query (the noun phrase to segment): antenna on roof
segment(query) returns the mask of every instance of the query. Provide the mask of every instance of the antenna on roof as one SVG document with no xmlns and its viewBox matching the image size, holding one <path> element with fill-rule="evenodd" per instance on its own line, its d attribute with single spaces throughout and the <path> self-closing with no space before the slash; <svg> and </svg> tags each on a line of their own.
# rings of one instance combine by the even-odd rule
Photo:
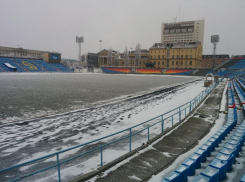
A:
<svg viewBox="0 0 245 182">
<path fill-rule="evenodd" d="M 179 23 L 180 21 L 180 6 L 179 8 Z"/>
<path fill-rule="evenodd" d="M 173 19 L 175 24 L 176 22 L 177 17 L 174 17 Z"/>
</svg>

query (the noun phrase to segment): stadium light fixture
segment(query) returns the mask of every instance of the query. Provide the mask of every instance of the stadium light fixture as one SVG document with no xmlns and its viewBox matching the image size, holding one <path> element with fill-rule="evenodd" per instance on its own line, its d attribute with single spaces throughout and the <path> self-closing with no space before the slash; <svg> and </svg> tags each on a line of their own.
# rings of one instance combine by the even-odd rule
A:
<svg viewBox="0 0 245 182">
<path fill-rule="evenodd" d="M 82 36 L 78 37 L 80 36 L 76 36 L 76 43 L 77 43 L 79 47 L 78 56 L 78 60 L 80 63 L 81 59 L 81 43 L 85 42 L 84 41 L 84 37 Z"/>
<path fill-rule="evenodd" d="M 215 62 L 216 48 L 217 44 L 220 40 L 220 39 L 219 35 L 212 35 L 211 38 L 211 42 L 213 45 L 213 69 L 215 66 Z"/>
</svg>

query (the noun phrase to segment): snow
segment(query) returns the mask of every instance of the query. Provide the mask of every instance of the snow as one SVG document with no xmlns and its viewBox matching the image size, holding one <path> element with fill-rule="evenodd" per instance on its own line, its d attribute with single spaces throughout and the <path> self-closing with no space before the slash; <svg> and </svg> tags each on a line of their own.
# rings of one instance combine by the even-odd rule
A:
<svg viewBox="0 0 245 182">
<path fill-rule="evenodd" d="M 86 143 L 86 142 L 97 139 L 133 126 L 169 111 L 191 100 L 206 88 L 203 87 L 203 81 L 198 81 L 173 93 L 171 92 L 158 95 L 148 99 L 150 101 L 145 105 L 140 105 L 117 116 L 115 121 L 120 121 L 120 118 L 124 118 L 123 122 L 119 122 L 110 123 L 110 125 L 100 125 L 96 126 L 96 129 L 89 130 L 85 133 L 81 132 L 76 135 L 66 137 L 61 140 L 64 142 L 73 141 L 78 144 Z M 73 117 L 78 117 L 76 112 L 72 115 L 60 115 L 54 118 L 49 118 L 43 119 L 38 122 L 30 123 L 32 129 L 27 131 L 25 130 L 21 130 L 22 127 L 17 125 L 4 127 L 5 131 L 10 133 L 8 135 L 0 133 L 0 142 L 10 138 L 16 138 L 17 140 L 11 140 L 5 145 L 11 144 L 15 146 L 12 150 L 16 151 L 29 145 L 35 146 L 35 144 L 49 137 L 49 140 L 56 140 L 59 136 L 60 132 L 74 130 L 78 130 L 78 126 L 83 130 L 87 129 L 92 125 L 87 125 L 94 119 L 90 118 L 92 114 L 85 120 L 72 122 L 67 125 L 62 125 L 64 120 L 69 120 Z M 62 178 L 66 179 L 67 178 L 71 179 L 74 176 L 84 174 L 96 169 L 100 166 L 100 151 L 95 151 L 93 156 L 86 158 L 82 157 L 78 158 L 83 161 L 77 164 L 72 164 L 68 167 L 61 169 Z M 122 141 L 104 148 L 103 149 L 103 164 L 106 164 L 119 157 L 129 152 L 129 148 L 128 139 Z M 63 144 L 61 148 L 55 146 L 50 150 L 44 150 L 27 156 L 17 163 L 24 162 L 56 152 L 59 150 L 63 150 L 73 146 L 74 145 L 65 145 Z M 147 142 L 147 130 L 146 130 L 132 137 L 132 150 Z M 61 154 L 59 159 L 65 159 L 79 153 L 80 147 Z M 161 133 L 161 123 L 160 123 L 150 128 L 150 138 L 152 138 L 160 133 Z M 164 120 L 164 129 L 172 126 L 171 118 Z M 57 179 L 57 174 L 47 176 L 37 181 L 45 181 L 45 179 Z M 148 126 L 146 123 L 144 126 L 138 126 L 132 130 L 133 133 L 142 129 Z M 0 153 L 4 155 L 9 155 L 12 153 L 11 149 L 6 149 Z M 180 120 L 178 114 L 173 117 L 173 124 L 177 123 Z M 116 135 L 113 140 L 118 139 L 129 132 Z M 52 157 L 45 160 L 44 162 L 56 161 L 56 157 Z M 160 121 L 161 117 L 159 117 L 149 122 L 149 124 Z M 107 110 L 105 114 L 109 115 L 115 110 Z M 166 157 L 171 157 L 171 153 L 163 153 Z M 26 140 L 24 140 L 26 136 L 34 136 Z M 102 141 L 107 142 L 113 139 L 109 138 Z M 52 131 L 48 129 L 51 125 L 54 129 Z M 41 135 L 36 135 L 39 131 L 43 131 Z M 181 119 L 185 116 L 182 110 Z M 20 170 L 25 170 L 30 167 L 24 167 Z M 152 149 L 152 147 L 148 147 L 147 150 Z M 171 113 L 165 116 L 168 117 Z M 145 150 L 138 152 L 140 153 Z"/>
<path fill-rule="evenodd" d="M 4 63 L 7 67 L 12 68 L 17 68 L 8 63 Z"/>
<path fill-rule="evenodd" d="M 129 178 L 134 179 L 140 181 L 141 181 L 141 179 L 134 175 L 135 176 L 128 176 Z"/>
<path fill-rule="evenodd" d="M 184 160 L 188 158 L 190 156 L 205 143 L 207 142 L 209 138 L 219 131 L 220 128 L 222 127 L 225 120 L 226 114 L 220 113 L 218 119 L 216 120 L 214 125 L 208 134 L 203 138 L 199 141 L 198 145 L 197 145 L 193 148 L 185 153 L 181 155 L 167 168 L 161 172 L 156 175 L 153 175 L 149 181 L 147 182 L 153 182 L 160 181 L 168 174 L 169 174 L 184 162 Z M 227 105 L 226 100 L 226 96 L 224 93 L 226 93 L 227 87 L 225 87 L 225 90 L 224 90 L 222 99 L 220 108 L 224 108 Z"/>
<path fill-rule="evenodd" d="M 163 152 L 161 153 L 167 157 L 173 157 L 169 154 L 172 154 L 167 152 Z"/>
</svg>

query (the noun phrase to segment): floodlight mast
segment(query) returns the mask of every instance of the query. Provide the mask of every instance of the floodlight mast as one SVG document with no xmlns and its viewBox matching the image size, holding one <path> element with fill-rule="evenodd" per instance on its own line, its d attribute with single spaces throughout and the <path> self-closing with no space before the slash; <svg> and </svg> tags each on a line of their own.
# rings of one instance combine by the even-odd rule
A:
<svg viewBox="0 0 245 182">
<path fill-rule="evenodd" d="M 220 39 L 219 35 L 212 35 L 211 38 L 211 43 L 213 43 L 213 69 L 215 67 L 215 63 L 216 49 L 217 44 L 220 40 Z"/>
<path fill-rule="evenodd" d="M 84 37 L 82 36 L 78 37 L 80 36 L 76 36 L 76 43 L 77 43 L 79 48 L 78 53 L 78 60 L 80 63 L 81 59 L 81 43 L 85 42 L 84 41 Z"/>
</svg>

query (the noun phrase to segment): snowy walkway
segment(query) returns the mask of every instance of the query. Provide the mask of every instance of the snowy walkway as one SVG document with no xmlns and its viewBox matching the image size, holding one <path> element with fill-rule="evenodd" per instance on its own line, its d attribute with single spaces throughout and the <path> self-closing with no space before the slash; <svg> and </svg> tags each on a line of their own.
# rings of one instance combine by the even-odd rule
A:
<svg viewBox="0 0 245 182">
<path fill-rule="evenodd" d="M 182 124 L 174 130 L 172 132 L 151 145 L 151 146 L 144 150 L 139 152 L 136 156 L 132 157 L 110 169 L 100 176 L 94 177 L 91 181 L 101 182 L 106 181 L 106 182 L 113 181 L 121 182 L 126 181 L 130 182 L 137 181 L 147 180 L 150 176 L 159 172 L 164 168 L 173 162 L 178 156 L 187 151 L 191 148 L 197 144 L 197 140 L 201 139 L 203 137 L 207 134 L 214 123 L 219 111 L 223 91 L 225 86 L 225 82 L 220 83 L 215 89 L 195 113 L 194 115 L 190 117 Z M 79 181 L 78 179 L 73 181 Z"/>
</svg>

